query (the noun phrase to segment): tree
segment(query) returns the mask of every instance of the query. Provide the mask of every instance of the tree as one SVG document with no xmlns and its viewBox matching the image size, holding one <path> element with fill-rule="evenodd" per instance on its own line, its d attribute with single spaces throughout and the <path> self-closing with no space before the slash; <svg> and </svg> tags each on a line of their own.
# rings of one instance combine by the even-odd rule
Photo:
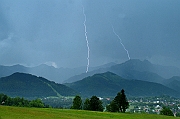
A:
<svg viewBox="0 0 180 119">
<path fill-rule="evenodd" d="M 75 96 L 74 101 L 73 99 L 73 104 L 71 108 L 74 109 L 82 109 L 82 100 L 80 96 Z"/>
<path fill-rule="evenodd" d="M 84 103 L 83 108 L 85 110 L 90 110 L 90 100 L 87 98 Z"/>
<path fill-rule="evenodd" d="M 103 111 L 102 101 L 101 100 L 100 101 L 98 97 L 94 96 L 92 96 L 90 100 L 89 106 L 90 110 L 95 111 Z"/>
<path fill-rule="evenodd" d="M 6 105 L 11 106 L 12 106 L 13 102 L 11 98 L 9 96 L 6 101 Z"/>
<path fill-rule="evenodd" d="M 180 112 L 178 112 L 177 114 L 176 112 L 176 117 L 180 117 Z"/>
<path fill-rule="evenodd" d="M 1 94 L 0 95 L 0 104 L 3 105 L 5 104 L 8 97 L 7 95 Z"/>
<path fill-rule="evenodd" d="M 34 107 L 43 108 L 44 106 L 43 102 L 39 99 L 35 99 L 37 100 L 32 100 L 30 103 L 30 107 Z"/>
<path fill-rule="evenodd" d="M 173 112 L 168 108 L 167 107 L 163 107 L 163 108 L 160 112 L 161 115 L 174 116 Z"/>
<path fill-rule="evenodd" d="M 37 107 L 42 108 L 47 107 L 48 109 L 49 105 L 44 105 L 44 103 L 39 99 L 28 101 L 30 100 L 26 100 L 23 98 L 18 97 L 12 98 L 6 95 L 2 94 L 0 94 L 0 105 L 14 106 L 25 107 Z"/>
<path fill-rule="evenodd" d="M 114 99 L 110 104 L 111 105 L 106 106 L 108 107 L 107 110 L 107 111 L 114 112 L 121 112 L 125 113 L 126 109 L 129 107 L 129 103 L 126 97 L 125 92 L 122 88 L 121 92 L 118 92 L 116 97 Z"/>
<path fill-rule="evenodd" d="M 121 93 L 121 101 L 122 111 L 121 112 L 125 113 L 126 109 L 129 107 L 129 103 L 126 97 L 125 92 L 122 88 Z"/>
<path fill-rule="evenodd" d="M 110 104 L 106 106 L 106 110 L 109 112 L 118 112 L 118 107 L 115 101 L 113 100 Z"/>
</svg>

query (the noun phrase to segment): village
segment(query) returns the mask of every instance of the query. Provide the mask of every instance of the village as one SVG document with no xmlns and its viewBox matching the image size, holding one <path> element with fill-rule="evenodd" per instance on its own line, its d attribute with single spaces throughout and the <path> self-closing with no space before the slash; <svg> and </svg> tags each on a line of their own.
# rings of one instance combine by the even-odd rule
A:
<svg viewBox="0 0 180 119">
<path fill-rule="evenodd" d="M 129 111 L 131 113 L 141 113 L 156 114 L 160 114 L 161 109 L 164 107 L 164 106 L 170 108 L 173 113 L 175 117 L 180 117 L 180 99 L 171 97 L 169 96 L 158 96 L 154 97 L 145 97 L 133 98 L 129 98 L 130 107 L 129 108 L 127 111 Z"/>
<path fill-rule="evenodd" d="M 145 97 L 128 97 L 129 107 L 126 112 L 133 113 L 138 113 L 155 114 L 160 114 L 160 112 L 164 106 L 170 109 L 173 113 L 175 117 L 180 117 L 180 99 L 164 95 L 163 96 Z M 43 102 L 47 102 L 46 103 L 50 102 L 54 102 L 54 104 L 51 103 L 51 105 L 55 105 L 52 107 L 59 108 L 69 108 L 72 104 L 73 98 L 67 98 L 63 97 L 65 98 L 61 98 L 61 101 L 59 98 L 55 98 L 43 99 Z M 105 107 L 104 111 L 106 111 L 106 105 L 107 105 L 114 99 L 112 98 L 106 98 L 98 97 L 103 103 L 104 107 Z M 84 98 L 83 100 L 85 100 Z"/>
</svg>

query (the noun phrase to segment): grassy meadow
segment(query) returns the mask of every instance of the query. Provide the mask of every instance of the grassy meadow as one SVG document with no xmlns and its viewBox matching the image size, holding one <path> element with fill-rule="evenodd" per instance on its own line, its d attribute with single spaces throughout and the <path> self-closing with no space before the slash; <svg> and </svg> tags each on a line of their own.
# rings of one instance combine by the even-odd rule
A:
<svg viewBox="0 0 180 119">
<path fill-rule="evenodd" d="M 118 113 L 98 112 L 79 110 L 60 109 L 46 108 L 32 108 L 18 107 L 0 106 L 0 119 L 177 119 L 174 117 L 165 116 L 159 115 L 141 114 L 130 114 L 124 113 L 126 114 Z"/>
</svg>

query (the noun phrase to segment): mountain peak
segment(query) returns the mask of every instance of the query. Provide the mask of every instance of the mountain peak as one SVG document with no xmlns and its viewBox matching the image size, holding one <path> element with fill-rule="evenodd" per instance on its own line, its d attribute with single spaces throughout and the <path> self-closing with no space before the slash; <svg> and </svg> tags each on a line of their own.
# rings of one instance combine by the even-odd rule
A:
<svg viewBox="0 0 180 119">
<path fill-rule="evenodd" d="M 31 74 L 19 72 L 16 72 L 6 77 L 17 76 L 33 76 L 38 77 L 36 76 Z"/>
<path fill-rule="evenodd" d="M 26 67 L 20 64 L 16 64 L 9 67 L 11 67 L 21 68 L 24 67 L 22 68 Z"/>
<path fill-rule="evenodd" d="M 125 70 L 131 70 L 144 71 L 148 71 L 153 69 L 153 64 L 152 64 L 147 60 L 142 61 L 138 59 L 131 59 L 121 64 L 113 66 L 113 68 L 120 69 L 118 68 L 123 68 Z"/>
<path fill-rule="evenodd" d="M 143 60 L 137 59 L 131 59 L 123 63 L 137 63 L 135 64 L 139 63 L 137 64 L 142 63 L 147 64 L 151 64 L 151 62 L 146 59 L 142 61 Z"/>
</svg>

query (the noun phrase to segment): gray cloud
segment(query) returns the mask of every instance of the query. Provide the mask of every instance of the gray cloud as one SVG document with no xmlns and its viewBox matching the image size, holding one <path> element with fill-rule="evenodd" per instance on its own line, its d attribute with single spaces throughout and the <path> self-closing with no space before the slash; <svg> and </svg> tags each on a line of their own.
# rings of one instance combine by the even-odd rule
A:
<svg viewBox="0 0 180 119">
<path fill-rule="evenodd" d="M 112 30 L 111 25 L 112 24 L 117 33 L 121 38 L 123 43 L 129 51 L 131 58 L 148 59 L 154 63 L 180 66 L 178 51 L 180 50 L 179 44 L 180 44 L 179 38 L 180 24 L 179 25 L 180 17 L 178 13 L 180 10 L 180 0 L 175 0 L 171 1 L 167 0 L 125 0 L 84 0 L 80 1 L 74 0 L 15 0 L 17 1 L 9 0 L 0 0 L 0 48 L 2 52 L 0 54 L 0 61 L 2 65 L 9 65 L 18 63 L 28 65 L 37 65 L 43 63 L 49 64 L 51 63 L 60 67 L 71 67 L 86 66 L 87 62 L 87 50 L 84 32 L 84 25 L 83 27 L 84 17 L 82 11 L 82 4 L 84 5 L 87 18 L 86 25 L 87 23 L 87 33 L 89 41 L 90 51 L 90 66 L 99 65 L 110 62 L 120 62 L 128 60 L 126 53 L 119 42 Z"/>
</svg>

